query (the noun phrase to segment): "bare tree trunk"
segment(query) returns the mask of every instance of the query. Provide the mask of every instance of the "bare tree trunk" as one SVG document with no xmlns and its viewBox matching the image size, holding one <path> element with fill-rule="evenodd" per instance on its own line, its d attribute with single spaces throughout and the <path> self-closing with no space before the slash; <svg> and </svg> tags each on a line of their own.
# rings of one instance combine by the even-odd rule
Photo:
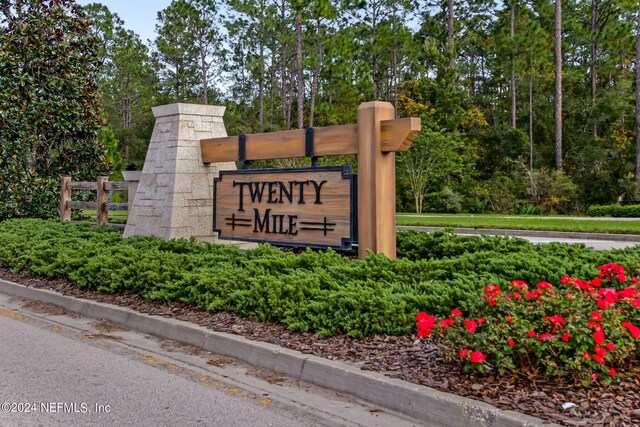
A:
<svg viewBox="0 0 640 427">
<path fill-rule="evenodd" d="M 397 53 L 398 49 L 397 42 L 397 18 L 396 14 L 397 12 L 396 8 L 397 6 L 396 2 L 393 2 L 392 19 L 393 46 L 392 51 L 392 64 L 391 75 L 392 95 L 394 110 L 394 114 L 397 119 L 398 111 L 398 106 L 397 83 Z"/>
<path fill-rule="evenodd" d="M 259 32 L 259 54 L 260 58 L 259 79 L 259 122 L 260 130 L 263 131 L 264 129 L 264 106 L 265 70 L 264 46 L 265 28 L 264 20 L 265 20 L 264 14 L 265 6 L 264 1 L 261 1 L 261 12 Z"/>
<path fill-rule="evenodd" d="M 455 49 L 455 40 L 454 17 L 454 0 L 448 0 L 447 7 L 447 26 L 448 32 L 447 45 L 447 49 L 450 56 L 449 63 L 449 68 L 452 69 L 455 67 L 455 57 L 454 53 Z"/>
<path fill-rule="evenodd" d="M 378 56 L 375 50 L 376 41 L 377 19 L 377 4 L 373 1 L 372 5 L 371 34 L 372 39 L 371 48 L 372 73 L 373 89 L 373 95 L 375 100 L 379 99 L 378 88 Z"/>
<path fill-rule="evenodd" d="M 208 80 L 206 64 L 206 57 L 203 51 L 201 49 L 200 53 L 201 71 L 201 78 L 203 86 L 203 92 L 202 99 L 204 105 L 208 105 Z"/>
<path fill-rule="evenodd" d="M 529 128 L 530 160 L 529 158 L 530 171 L 533 171 L 534 162 L 533 155 L 533 104 L 532 106 L 533 98 L 533 67 L 529 67 L 531 68 L 531 73 L 529 81 Z"/>
<path fill-rule="evenodd" d="M 596 101 L 597 79 L 596 67 L 597 55 L 597 42 L 596 38 L 598 15 L 598 9 L 599 7 L 598 0 L 592 0 L 592 8 L 591 31 L 591 60 L 590 71 L 591 77 L 592 107 L 595 107 Z M 597 123 L 594 123 L 593 132 L 594 138 L 598 138 L 598 130 Z"/>
<path fill-rule="evenodd" d="M 556 0 L 555 7 L 555 112 L 554 116 L 555 128 L 555 169 L 562 172 L 563 166 L 563 162 L 562 155 L 563 151 L 562 128 L 563 124 L 562 119 L 562 35 L 562 7 L 561 0 Z"/>
<path fill-rule="evenodd" d="M 281 73 L 281 95 L 282 117 L 282 121 L 283 125 L 287 130 L 289 127 L 287 121 L 287 106 L 288 102 L 286 101 L 287 91 L 286 78 L 287 66 L 286 68 L 287 58 L 286 60 L 287 50 L 286 41 L 283 38 L 281 48 L 281 59 L 280 63 Z M 286 30 L 286 5 L 285 0 L 281 0 L 281 18 L 282 22 L 281 31 L 281 36 L 285 38 Z"/>
<path fill-rule="evenodd" d="M 515 62 L 513 52 L 511 52 L 511 70 L 510 81 L 511 103 L 511 127 L 515 130 L 517 126 L 516 121 L 516 95 L 515 72 Z M 510 26 L 510 33 L 512 44 L 515 36 L 515 12 L 516 6 L 515 1 L 512 1 L 511 7 Z"/>
<path fill-rule="evenodd" d="M 636 168 L 635 181 L 640 184 L 640 2 L 639 2 L 637 19 L 636 48 L 636 122 L 637 134 L 636 138 L 637 142 L 636 153 Z"/>
<path fill-rule="evenodd" d="M 304 127 L 304 87 L 303 74 L 302 51 L 302 36 L 301 11 L 296 12 L 296 45 L 297 67 L 297 79 L 298 93 L 297 102 L 298 128 L 301 129 Z"/>
<path fill-rule="evenodd" d="M 309 126 L 312 127 L 314 126 L 314 120 L 316 99 L 318 90 L 319 78 L 320 73 L 323 60 L 323 44 L 322 40 L 323 34 L 318 34 L 318 39 L 316 45 L 316 53 L 317 63 L 315 68 L 313 72 L 312 78 L 310 100 L 310 107 Z"/>
</svg>

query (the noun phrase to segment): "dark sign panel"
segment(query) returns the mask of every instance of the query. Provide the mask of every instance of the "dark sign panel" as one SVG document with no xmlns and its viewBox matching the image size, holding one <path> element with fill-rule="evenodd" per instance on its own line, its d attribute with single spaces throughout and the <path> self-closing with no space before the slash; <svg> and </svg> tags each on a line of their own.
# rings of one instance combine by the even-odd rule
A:
<svg viewBox="0 0 640 427">
<path fill-rule="evenodd" d="M 214 211 L 213 226 L 220 239 L 230 240 L 264 242 L 293 246 L 330 247 L 338 249 L 349 249 L 355 240 L 355 177 L 349 167 L 342 167 L 225 171 L 220 172 L 219 178 L 214 179 Z"/>
</svg>

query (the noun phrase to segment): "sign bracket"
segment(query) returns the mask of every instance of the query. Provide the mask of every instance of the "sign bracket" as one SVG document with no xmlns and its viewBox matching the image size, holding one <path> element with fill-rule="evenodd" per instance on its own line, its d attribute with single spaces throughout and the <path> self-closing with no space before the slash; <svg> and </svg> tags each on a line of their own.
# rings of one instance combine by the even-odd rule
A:
<svg viewBox="0 0 640 427">
<path fill-rule="evenodd" d="M 313 127 L 309 127 L 305 129 L 305 156 L 311 158 L 311 166 L 315 168 L 319 166 L 318 158 L 315 154 L 315 131 Z"/>
</svg>

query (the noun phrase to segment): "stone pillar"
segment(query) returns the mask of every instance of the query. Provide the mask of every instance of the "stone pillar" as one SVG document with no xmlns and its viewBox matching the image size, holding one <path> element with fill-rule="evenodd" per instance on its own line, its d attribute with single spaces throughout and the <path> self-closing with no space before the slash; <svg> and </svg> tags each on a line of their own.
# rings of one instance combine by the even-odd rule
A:
<svg viewBox="0 0 640 427">
<path fill-rule="evenodd" d="M 200 144 L 201 139 L 227 136 L 222 117 L 226 108 L 222 106 L 198 105 L 178 103 L 152 108 L 156 121 L 134 201 L 130 209 L 124 236 L 143 235 L 152 235 L 167 239 L 194 237 L 199 240 L 217 242 L 217 237 L 213 232 L 213 178 L 217 175 L 219 170 L 236 170 L 235 163 L 231 162 L 223 163 L 203 164 L 201 157 Z"/>
</svg>

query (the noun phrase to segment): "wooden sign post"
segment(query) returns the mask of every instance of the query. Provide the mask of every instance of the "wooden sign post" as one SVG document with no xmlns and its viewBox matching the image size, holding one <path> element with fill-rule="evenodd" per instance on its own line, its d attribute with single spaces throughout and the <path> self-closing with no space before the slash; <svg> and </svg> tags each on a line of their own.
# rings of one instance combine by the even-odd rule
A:
<svg viewBox="0 0 640 427">
<path fill-rule="evenodd" d="M 407 151 L 420 130 L 420 118 L 393 119 L 395 115 L 393 106 L 387 102 L 374 101 L 361 104 L 358 110 L 358 124 L 208 139 L 200 140 L 203 163 L 261 160 L 281 158 L 310 157 L 313 164 L 319 156 L 358 154 L 357 203 L 357 239 L 360 258 L 364 258 L 369 250 L 396 258 L 395 189 L 395 152 Z M 238 240 L 270 241 L 298 246 L 317 241 L 313 235 L 321 230 L 304 230 L 310 233 L 301 233 L 300 223 L 324 223 L 323 232 L 332 231 L 332 236 L 323 236 L 317 245 L 340 248 L 335 239 L 354 238 L 343 233 L 349 228 L 344 226 L 345 201 L 353 194 L 337 189 L 339 180 L 324 178 L 315 179 L 299 173 L 313 174 L 323 172 L 321 168 L 290 172 L 299 174 L 294 177 L 285 175 L 275 178 L 270 174 L 288 171 L 260 171 L 263 177 L 254 176 L 249 180 L 223 172 L 216 182 L 214 196 L 215 224 L 219 232 L 230 223 L 236 225 L 226 237 Z M 292 192 L 297 188 L 317 192 L 311 207 L 295 202 Z M 322 181 L 335 182 L 336 189 L 327 191 L 328 199 L 323 199 L 319 186 Z M 258 192 L 267 191 L 264 204 L 258 199 Z M 245 200 L 251 201 L 253 210 L 246 214 Z M 236 226 L 242 222 L 250 223 L 250 227 Z M 240 221 L 234 219 L 240 212 L 244 213 Z M 293 223 L 300 234 L 292 234 Z M 265 212 L 273 206 L 269 212 L 272 216 L 266 219 Z M 264 238 L 265 230 L 270 230 L 268 238 Z M 336 202 L 338 195 L 346 199 Z M 338 233 L 338 222 L 343 226 Z M 327 189 L 333 188 L 333 184 L 327 184 Z M 267 219 L 271 228 L 265 228 Z M 309 185 L 299 183 L 308 181 Z"/>
</svg>

